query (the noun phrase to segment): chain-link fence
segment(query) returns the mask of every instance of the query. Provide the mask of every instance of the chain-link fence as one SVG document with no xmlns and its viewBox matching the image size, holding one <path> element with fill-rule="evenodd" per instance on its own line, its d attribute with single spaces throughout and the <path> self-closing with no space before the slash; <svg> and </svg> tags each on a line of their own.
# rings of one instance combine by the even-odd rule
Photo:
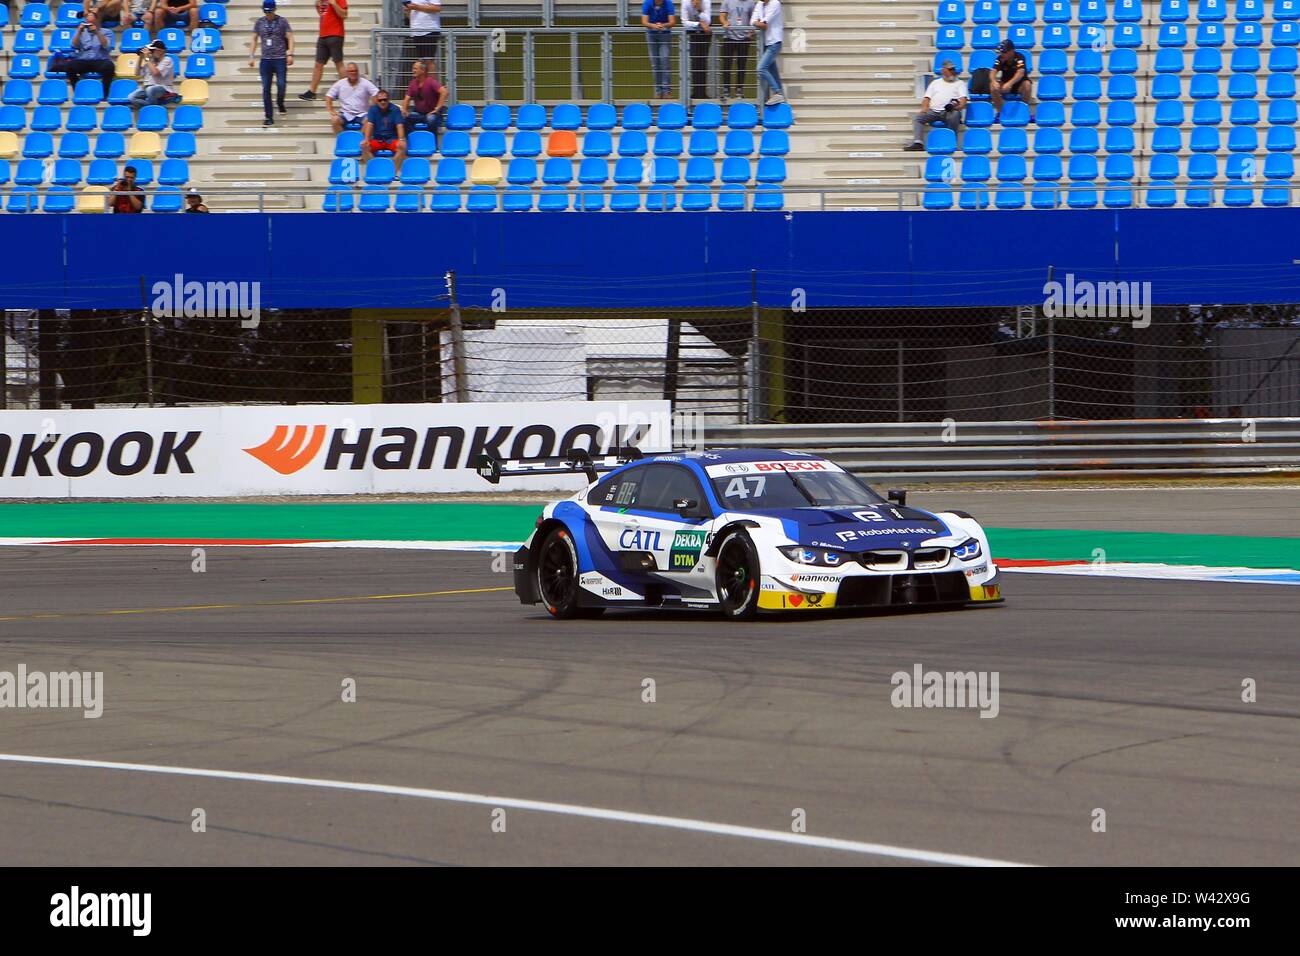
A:
<svg viewBox="0 0 1300 956">
<path fill-rule="evenodd" d="M 454 309 L 447 300 L 427 310 L 264 311 L 253 329 L 234 319 L 143 317 L 139 311 L 12 311 L 5 313 L 4 402 L 8 408 L 191 404 L 601 400 L 666 398 L 715 425 L 739 423 L 899 422 L 1300 416 L 1300 306 L 1162 306 L 1137 319 L 1047 315 L 1043 306 L 921 309 L 776 309 L 759 306 L 665 311 L 576 307 L 568 310 Z"/>
</svg>

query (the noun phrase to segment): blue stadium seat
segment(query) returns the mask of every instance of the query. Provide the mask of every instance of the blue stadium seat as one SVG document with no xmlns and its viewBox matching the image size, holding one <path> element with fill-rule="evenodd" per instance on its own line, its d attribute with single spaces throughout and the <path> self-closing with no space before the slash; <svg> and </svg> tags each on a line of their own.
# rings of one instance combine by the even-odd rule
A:
<svg viewBox="0 0 1300 956">
<path fill-rule="evenodd" d="M 1158 154 L 1179 153 L 1182 148 L 1182 139 L 1181 130 L 1174 126 L 1157 127 L 1153 132 L 1151 144 L 1152 152 Z"/>
<path fill-rule="evenodd" d="M 1154 118 L 1155 126 L 1180 126 L 1184 123 L 1185 111 L 1182 102 L 1178 100 L 1164 100 L 1157 103 Z"/>
<path fill-rule="evenodd" d="M 132 53 L 138 52 L 150 43 L 152 38 L 148 31 L 137 27 L 133 27 L 123 30 L 120 48 L 125 52 Z"/>
<path fill-rule="evenodd" d="M 956 150 L 957 142 L 956 135 L 950 128 L 934 129 L 927 138 L 927 152 L 931 155 L 950 155 Z"/>
<path fill-rule="evenodd" d="M 687 153 L 691 156 L 704 156 L 713 157 L 718 151 L 718 142 L 717 133 L 709 128 L 704 130 L 696 130 L 691 133 L 688 143 Z"/>
<path fill-rule="evenodd" d="M 202 129 L 203 123 L 203 108 L 192 104 L 185 104 L 176 107 L 172 117 L 172 128 L 177 131 L 196 132 Z M 142 114 L 149 106 L 141 110 Z"/>
<path fill-rule="evenodd" d="M 792 110 L 789 103 L 781 103 L 774 106 L 765 106 L 762 113 L 762 124 L 765 129 L 789 129 L 794 123 Z"/>
<path fill-rule="evenodd" d="M 1200 100 L 1193 103 L 1192 121 L 1194 125 L 1207 125 L 1218 126 L 1222 124 L 1223 117 L 1221 104 L 1216 101 L 1208 100 Z"/>
<path fill-rule="evenodd" d="M 37 211 L 38 206 L 38 197 L 33 186 L 17 186 L 10 192 L 6 208 L 9 213 L 24 213 Z"/>
<path fill-rule="evenodd" d="M 440 145 L 440 151 L 443 156 L 461 158 L 470 155 L 471 142 L 468 134 L 461 130 L 455 130 L 444 133 Z"/>
<path fill-rule="evenodd" d="M 1133 156 L 1126 154 L 1113 154 L 1106 157 L 1103 169 L 1102 177 L 1109 182 L 1119 181 L 1128 182 L 1135 177 Z"/>
<path fill-rule="evenodd" d="M 108 102 L 115 106 L 126 106 L 130 101 L 130 96 L 139 88 L 139 84 L 132 80 L 119 78 L 114 80 L 110 87 Z"/>
<path fill-rule="evenodd" d="M 90 152 L 90 145 L 88 135 L 83 132 L 67 132 L 59 140 L 58 155 L 61 159 L 72 160 L 79 160 L 87 157 Z"/>
<path fill-rule="evenodd" d="M 1036 47 L 1036 41 L 1035 28 L 1028 24 L 1014 24 L 1008 27 L 1006 38 L 1011 41 L 1017 50 L 1030 51 Z"/>
<path fill-rule="evenodd" d="M 1074 154 L 1092 154 L 1098 152 L 1100 146 L 1097 128 L 1085 128 L 1072 129 L 1069 140 L 1069 153 Z"/>
<path fill-rule="evenodd" d="M 167 185 L 159 188 L 150 199 L 150 209 L 156 213 L 175 213 L 180 211 L 184 203 L 184 195 L 179 187 Z"/>
<path fill-rule="evenodd" d="M 1112 13 L 1112 19 L 1118 23 L 1140 23 L 1143 16 L 1142 0 L 1115 0 Z"/>
<path fill-rule="evenodd" d="M 1257 95 L 1258 89 L 1255 75 L 1248 73 L 1230 75 L 1227 93 L 1230 99 L 1253 99 Z"/>
<path fill-rule="evenodd" d="M 105 158 L 97 158 L 92 160 L 87 169 L 85 180 L 88 185 L 110 185 L 117 180 L 117 166 L 113 159 Z"/>
<path fill-rule="evenodd" d="M 45 105 L 36 107 L 33 113 L 29 128 L 34 131 L 51 132 L 59 130 L 62 124 L 62 114 L 58 106 Z"/>
<path fill-rule="evenodd" d="M 43 211 L 47 213 L 69 213 L 74 211 L 76 198 L 71 185 L 56 185 L 49 188 L 44 199 Z"/>
<path fill-rule="evenodd" d="M 328 177 L 328 182 L 332 185 L 350 185 L 356 183 L 360 178 L 360 164 L 353 158 L 337 158 L 331 161 Z"/>
<path fill-rule="evenodd" d="M 49 132 L 29 132 L 22 142 L 22 155 L 29 159 L 43 159 L 51 157 L 54 151 L 53 139 Z"/>
<path fill-rule="evenodd" d="M 188 162 L 183 159 L 164 159 L 160 165 L 157 180 L 160 185 L 169 186 L 179 186 L 187 184 L 190 178 Z"/>
<path fill-rule="evenodd" d="M 1224 172 L 1224 177 L 1226 181 L 1246 184 L 1254 182 L 1258 173 L 1256 161 L 1253 156 L 1242 153 L 1238 153 L 1228 157 Z"/>
<path fill-rule="evenodd" d="M 1275 20 L 1293 20 L 1300 19 L 1300 0 L 1273 0 L 1272 15 Z"/>
<path fill-rule="evenodd" d="M 648 141 L 645 132 L 637 130 L 635 131 L 625 131 L 620 135 L 618 143 L 618 155 L 624 157 L 642 157 L 648 152 Z"/>
<path fill-rule="evenodd" d="M 466 210 L 472 212 L 488 212 L 495 211 L 498 205 L 497 192 L 493 186 L 480 184 L 471 187 L 466 204 Z"/>
<path fill-rule="evenodd" d="M 946 210 L 952 208 L 953 200 L 953 192 L 948 186 L 931 184 L 927 186 L 924 192 L 922 202 L 923 208 L 933 210 Z"/>
<path fill-rule="evenodd" d="M 1296 48 L 1283 46 L 1272 49 L 1269 54 L 1268 67 L 1271 72 L 1296 72 L 1300 57 Z"/>
<path fill-rule="evenodd" d="M 561 187 L 550 186 L 543 188 L 538 200 L 538 211 L 565 212 L 569 207 L 569 197 L 567 191 Z"/>
<path fill-rule="evenodd" d="M 1007 11 L 1007 21 L 1012 24 L 1033 24 L 1038 20 L 1035 0 L 1009 0 Z"/>
<path fill-rule="evenodd" d="M 991 68 L 995 62 L 996 58 L 996 54 L 992 51 L 973 51 L 971 55 L 968 69 L 972 72 L 977 69 L 987 68 Z"/>
<path fill-rule="evenodd" d="M 1222 23 L 1212 22 L 1198 24 L 1196 35 L 1196 42 L 1198 47 L 1222 47 L 1226 41 L 1225 31 Z"/>
<path fill-rule="evenodd" d="M 1023 128 L 1004 129 L 998 137 L 998 151 L 1000 155 L 1021 155 L 1027 152 L 1028 148 L 1027 134 Z"/>
<path fill-rule="evenodd" d="M 1089 49 L 1082 49 L 1075 54 L 1074 73 L 1079 74 L 1101 74 L 1103 65 L 1103 60 L 1100 52 Z"/>
<path fill-rule="evenodd" d="M 1180 77 L 1174 74 L 1160 73 L 1153 77 L 1151 87 L 1151 97 L 1157 101 L 1166 100 L 1180 100 L 1182 96 L 1181 83 Z"/>
<path fill-rule="evenodd" d="M 513 186 L 505 189 L 502 195 L 502 210 L 509 212 L 524 212 L 531 211 L 533 206 L 532 190 L 518 186 Z"/>
<path fill-rule="evenodd" d="M 1105 0 L 1079 0 L 1077 11 L 1077 17 L 1080 23 L 1101 23 L 1106 21 L 1107 15 Z"/>
<path fill-rule="evenodd" d="M 1184 204 L 1189 207 L 1196 208 L 1206 208 L 1214 205 L 1214 190 L 1212 186 L 1206 185 L 1193 185 L 1187 187 L 1184 192 Z"/>
<path fill-rule="evenodd" d="M 572 163 L 569 159 L 560 157 L 551 157 L 546 160 L 542 170 L 542 183 L 549 185 L 562 185 L 566 186 L 573 181 L 573 172 Z"/>
<path fill-rule="evenodd" d="M 14 79 L 31 80 L 40 75 L 41 71 L 39 58 L 32 54 L 19 54 L 11 57 L 10 63 L 9 78 Z"/>
<path fill-rule="evenodd" d="M 436 141 L 433 133 L 427 130 L 415 129 L 407 136 L 407 156 L 426 158 L 436 154 Z"/>
<path fill-rule="evenodd" d="M 1269 103 L 1268 110 L 1268 120 L 1271 125 L 1295 125 L 1297 121 L 1297 103 L 1293 100 L 1274 100 Z"/>
<path fill-rule="evenodd" d="M 444 185 L 437 188 L 431 196 L 429 208 L 433 211 L 450 212 L 458 211 L 461 207 L 461 196 L 459 190 L 453 185 Z"/>
<path fill-rule="evenodd" d="M 728 108 L 727 117 L 727 126 L 731 129 L 752 129 L 758 125 L 758 113 L 756 108 L 753 104 L 745 103 L 735 103 Z"/>
<path fill-rule="evenodd" d="M 1282 152 L 1291 153 L 1295 151 L 1296 145 L 1295 128 L 1288 126 L 1272 126 L 1267 130 L 1265 148 L 1270 152 Z"/>
<path fill-rule="evenodd" d="M 1071 89 L 1072 98 L 1077 101 L 1095 101 L 1101 99 L 1101 85 L 1100 78 L 1095 75 L 1081 75 L 1075 77 Z"/>
<path fill-rule="evenodd" d="M 666 102 L 659 107 L 656 116 L 656 125 L 660 130 L 679 131 L 687 125 L 687 116 L 685 108 L 679 103 Z M 556 107 L 558 112 L 561 107 Z"/>
<path fill-rule="evenodd" d="M 623 107 L 622 126 L 623 130 L 646 130 L 652 125 L 653 119 L 650 107 L 644 103 L 633 103 Z"/>
<path fill-rule="evenodd" d="M 1220 147 L 1220 139 L 1218 127 L 1202 126 L 1193 128 L 1189 142 L 1189 149 L 1195 153 L 1217 153 Z"/>
<path fill-rule="evenodd" d="M 1106 94 L 1108 100 L 1134 100 L 1137 95 L 1137 86 L 1135 77 L 1127 74 L 1119 74 L 1108 77 Z"/>
<path fill-rule="evenodd" d="M 1267 180 L 1290 180 L 1295 176 L 1294 159 L 1291 155 L 1282 153 L 1269 153 L 1265 158 L 1263 174 Z"/>
<path fill-rule="evenodd" d="M 474 107 L 468 104 L 458 103 L 449 108 L 446 115 L 445 126 L 448 131 L 466 131 L 474 128 L 477 124 L 477 117 Z"/>
<path fill-rule="evenodd" d="M 587 133 L 582 139 L 582 156 L 587 157 L 601 158 L 610 156 L 613 151 L 613 143 L 611 133 L 606 130 L 594 130 Z"/>
<path fill-rule="evenodd" d="M 13 180 L 16 185 L 23 186 L 40 186 L 44 184 L 47 173 L 46 163 L 38 159 L 24 159 L 19 162 L 15 171 Z"/>
<path fill-rule="evenodd" d="M 1001 19 L 1001 6 L 999 0 L 973 0 L 971 22 L 978 24 L 998 24 Z"/>
<path fill-rule="evenodd" d="M 924 173 L 925 180 L 930 183 L 946 183 L 951 182 L 955 174 L 955 162 L 951 157 L 941 156 L 932 156 L 927 158 Z"/>
<path fill-rule="evenodd" d="M 1105 49 L 1106 39 L 1105 28 L 1099 24 L 1091 23 L 1085 23 L 1078 26 L 1077 41 L 1077 48 L 1090 48 L 1099 51 Z"/>
<path fill-rule="evenodd" d="M 498 128 L 480 133 L 475 144 L 475 154 L 480 157 L 491 157 L 496 158 L 503 157 L 506 152 L 506 141 L 504 133 Z M 487 116 L 486 108 L 483 115 Z"/>
<path fill-rule="evenodd" d="M 1232 125 L 1255 125 L 1260 121 L 1259 104 L 1253 100 L 1240 100 L 1232 102 L 1229 120 Z"/>
<path fill-rule="evenodd" d="M 640 195 L 637 190 L 624 187 L 616 189 L 612 192 L 610 199 L 610 207 L 611 211 L 629 212 L 638 210 L 640 203 Z M 724 208 L 744 210 L 744 194 L 740 193 L 741 204 L 737 207 L 729 203 L 724 207 L 721 197 L 719 201 L 719 207 Z"/>
<path fill-rule="evenodd" d="M 724 184 L 745 184 L 749 182 L 751 177 L 750 163 L 745 159 L 738 157 L 729 157 L 723 160 L 720 178 Z M 933 158 L 927 159 L 927 163 L 931 162 Z"/>
<path fill-rule="evenodd" d="M 959 193 L 959 206 L 963 209 L 973 210 L 986 209 L 989 204 L 989 194 L 988 189 L 968 186 L 961 189 Z"/>
<path fill-rule="evenodd" d="M 41 2 L 29 2 L 24 7 L 18 22 L 19 27 L 34 28 L 43 28 L 51 25 L 52 21 L 51 5 Z"/>
<path fill-rule="evenodd" d="M 1042 15 L 1043 23 L 1069 23 L 1073 14 L 1069 0 L 1044 0 Z"/>
<path fill-rule="evenodd" d="M 955 26 L 941 26 L 935 31 L 934 46 L 939 51 L 959 51 L 966 47 L 965 32 L 963 28 Z"/>
<path fill-rule="evenodd" d="M 693 157 L 687 161 L 684 179 L 687 183 L 696 185 L 711 184 L 716 180 L 716 170 L 712 160 L 705 157 Z"/>
<path fill-rule="evenodd" d="M 1135 150 L 1135 137 L 1132 129 L 1125 127 L 1111 127 L 1106 130 L 1104 145 L 1105 151 L 1109 154 L 1129 154 Z"/>
<path fill-rule="evenodd" d="M 784 183 L 787 175 L 786 163 L 784 159 L 779 157 L 763 157 L 758 160 L 755 172 L 755 180 L 759 183 Z M 987 168 L 987 159 L 985 163 Z"/>
<path fill-rule="evenodd" d="M 574 209 L 586 212 L 594 212 L 603 210 L 605 205 L 604 193 L 600 189 L 589 188 L 580 189 L 574 198 Z M 687 208 L 684 200 L 683 209 Z M 708 209 L 708 205 L 702 208 Z M 705 195 L 709 195 L 706 190 Z"/>
<path fill-rule="evenodd" d="M 4 84 L 3 93 L 0 97 L 0 102 L 6 105 L 25 106 L 31 103 L 33 96 L 32 82 L 26 80 L 12 79 Z"/>
<path fill-rule="evenodd" d="M 94 154 L 96 158 L 112 160 L 122 157 L 125 152 L 125 143 L 123 135 L 119 132 L 107 131 L 100 134 L 95 141 Z"/>
<path fill-rule="evenodd" d="M 992 125 L 994 116 L 994 111 L 990 102 L 975 101 L 968 105 L 965 118 L 966 126 L 970 129 L 986 128 Z M 930 135 L 931 138 L 936 133 L 942 132 L 942 130 L 933 130 Z"/>
<path fill-rule="evenodd" d="M 1235 186 L 1231 185 L 1224 188 L 1222 194 L 1224 206 L 1238 208 L 1252 206 L 1254 201 L 1254 190 L 1248 185 Z"/>
<path fill-rule="evenodd" d="M 1193 54 L 1192 70 L 1196 73 L 1219 73 L 1222 69 L 1222 57 L 1220 51 L 1216 49 L 1197 49 Z"/>
<path fill-rule="evenodd" d="M 1025 159 L 1019 155 L 1007 155 L 999 158 L 996 169 L 996 178 L 999 182 L 1008 183 L 1019 183 L 1024 181 L 1027 175 Z"/>
<path fill-rule="evenodd" d="M 350 189 L 327 190 L 321 208 L 327 212 L 352 212 L 355 202 L 354 192 Z"/>
<path fill-rule="evenodd" d="M 1214 154 L 1198 153 L 1191 156 L 1188 161 L 1187 172 L 1188 179 L 1199 180 L 1214 180 L 1218 174 L 1218 167 L 1217 158 Z"/>
<path fill-rule="evenodd" d="M 1106 117 L 1106 124 L 1113 127 L 1122 126 L 1133 126 L 1136 122 L 1136 111 L 1133 101 L 1117 100 L 1107 104 Z"/>
<path fill-rule="evenodd" d="M 965 23 L 967 14 L 964 0 L 940 0 L 936 13 L 936 21 L 942 25 L 959 25 Z"/>
<path fill-rule="evenodd" d="M 968 156 L 962 160 L 960 168 L 960 178 L 963 183 L 978 184 L 987 182 L 990 178 L 991 173 L 989 160 L 987 156 L 981 155 L 977 156 Z"/>
<path fill-rule="evenodd" d="M 680 156 L 683 150 L 682 133 L 678 130 L 665 130 L 660 132 L 654 137 L 653 151 L 655 156 L 675 157 Z"/>
<path fill-rule="evenodd" d="M 228 21 L 224 0 L 220 2 L 202 3 L 199 8 L 199 23 L 218 29 L 225 27 Z"/>
<path fill-rule="evenodd" d="M 464 183 L 466 176 L 466 166 L 463 158 L 457 157 L 445 157 L 439 161 L 435 175 L 435 180 L 438 185 L 447 186 L 458 186 Z M 460 208 L 458 202 L 456 208 Z"/>
<path fill-rule="evenodd" d="M 1187 43 L 1187 33 L 1185 25 L 1181 23 L 1164 23 L 1158 32 L 1157 45 L 1162 48 L 1184 48 Z"/>
<path fill-rule="evenodd" d="M 1115 25 L 1112 36 L 1112 46 L 1117 49 L 1123 49 L 1134 51 L 1142 46 L 1144 42 L 1142 30 L 1139 24 L 1133 23 L 1122 23 Z"/>
<path fill-rule="evenodd" d="M 1253 22 L 1237 23 L 1234 28 L 1233 41 L 1235 47 L 1244 48 L 1252 48 L 1261 46 L 1263 41 L 1263 29 L 1260 23 Z"/>
<path fill-rule="evenodd" d="M 609 167 L 607 161 L 601 158 L 586 158 L 581 161 L 578 173 L 578 183 L 585 185 L 604 185 L 609 179 Z"/>
<path fill-rule="evenodd" d="M 1036 92 L 1038 99 L 1045 102 L 1064 101 L 1067 93 L 1066 85 L 1064 77 L 1057 75 L 1046 75 L 1039 80 Z"/>
<path fill-rule="evenodd" d="M 701 103 L 694 107 L 690 116 L 690 125 L 697 130 L 717 130 L 722 124 L 723 118 L 721 108 L 718 104 L 710 103 Z"/>
<path fill-rule="evenodd" d="M 137 171 L 137 175 L 136 180 L 139 185 L 146 186 L 152 183 L 154 178 L 153 165 L 151 161 L 140 159 L 127 159 L 123 164 L 123 170 L 128 166 L 133 166 Z"/>
<path fill-rule="evenodd" d="M 6 105 L 0 107 L 0 131 L 18 132 L 24 129 L 27 121 L 25 111 L 21 106 Z"/>
<path fill-rule="evenodd" d="M 169 116 L 166 108 L 160 105 L 147 105 L 139 109 L 136 121 L 136 129 L 143 131 L 161 131 L 167 128 Z"/>
<path fill-rule="evenodd" d="M 1106 208 L 1130 208 L 1134 202 L 1134 195 L 1131 181 L 1110 181 L 1105 184 L 1102 194 L 1103 204 Z"/>
<path fill-rule="evenodd" d="M 1069 26 L 1061 23 L 1048 23 L 1042 31 L 1041 42 L 1044 50 L 1059 49 L 1064 50 L 1071 46 L 1071 38 Z"/>
<path fill-rule="evenodd" d="M 1158 74 L 1167 73 L 1179 74 L 1185 69 L 1184 53 L 1178 49 L 1158 49 L 1156 53 L 1154 64 L 1154 72 Z"/>
<path fill-rule="evenodd" d="M 1282 181 L 1277 182 L 1269 181 L 1261 191 L 1261 201 L 1263 205 L 1273 207 L 1290 206 L 1290 184 Z"/>
<path fill-rule="evenodd" d="M 1174 206 L 1177 202 L 1177 194 L 1172 182 L 1167 180 L 1156 180 L 1150 182 L 1146 189 L 1146 205 L 1151 208 L 1168 208 Z"/>
<path fill-rule="evenodd" d="M 44 35 L 40 30 L 28 29 L 21 29 L 16 32 L 12 48 L 12 52 L 16 54 L 35 54 L 43 51 L 45 43 Z"/>
<path fill-rule="evenodd" d="M 1057 128 L 1040 128 L 1034 134 L 1034 152 L 1040 156 L 1060 154 L 1064 148 L 1064 138 L 1061 130 Z"/>
<path fill-rule="evenodd" d="M 490 131 L 504 131 L 511 126 L 513 121 L 510 106 L 498 103 L 484 105 L 479 123 L 481 130 Z M 574 129 L 578 127 L 555 127 L 559 128 L 570 128 Z"/>
<path fill-rule="evenodd" d="M 511 155 L 515 157 L 534 158 L 540 156 L 542 150 L 540 133 L 533 130 L 521 130 L 512 138 L 511 147 Z"/>
<path fill-rule="evenodd" d="M 1019 209 L 1025 206 L 1025 191 L 1023 186 L 1009 185 L 999 185 L 994 194 L 994 204 L 997 209 Z"/>
<path fill-rule="evenodd" d="M 1061 127 L 1065 122 L 1065 114 L 1063 105 L 1058 103 L 1045 103 L 1038 106 L 1035 115 L 1035 123 L 1039 128 Z"/>
<path fill-rule="evenodd" d="M 1226 5 L 1225 0 L 1197 0 L 1197 20 L 1202 23 L 1223 21 L 1226 17 Z"/>
<path fill-rule="evenodd" d="M 645 177 L 646 168 L 642 161 L 637 158 L 627 157 L 618 159 L 615 164 L 613 177 L 616 184 L 625 185 L 633 185 L 640 184 Z"/>
<path fill-rule="evenodd" d="M 359 158 L 362 154 L 362 135 L 359 131 L 345 130 L 335 139 L 334 156 L 342 158 Z"/>
<path fill-rule="evenodd" d="M 1210 99 L 1217 99 L 1220 93 L 1217 75 L 1209 74 L 1194 74 L 1189 87 L 1189 95 L 1193 100 Z"/>
<path fill-rule="evenodd" d="M 1296 86 L 1295 75 L 1288 73 L 1274 73 L 1269 75 L 1266 86 L 1265 95 L 1271 99 L 1285 98 L 1294 99 L 1296 92 Z"/>
<path fill-rule="evenodd" d="M 547 125 L 547 115 L 545 107 L 539 104 L 531 103 L 520 106 L 515 118 L 515 125 L 518 130 L 537 131 L 542 130 Z"/>
<path fill-rule="evenodd" d="M 1189 0 L 1161 0 L 1159 17 L 1162 23 L 1185 22 L 1189 15 Z"/>
<path fill-rule="evenodd" d="M 1008 127 L 1025 126 L 1029 123 L 1030 112 L 1028 106 L 1023 101 L 1009 100 L 1004 102 L 998 119 L 1002 125 Z"/>
<path fill-rule="evenodd" d="M 1094 101 L 1076 102 L 1071 108 L 1070 119 L 1073 126 L 1099 126 L 1101 122 L 1101 115 L 1098 103 Z"/>
<path fill-rule="evenodd" d="M 165 45 L 168 52 L 179 53 L 185 49 L 185 33 L 182 29 L 175 27 L 165 27 L 157 32 L 155 39 L 161 40 Z M 213 50 L 205 50 L 202 52 L 217 52 Z"/>
<path fill-rule="evenodd" d="M 986 129 L 968 130 L 961 143 L 963 154 L 968 155 L 987 155 L 992 152 L 992 142 L 990 132 Z"/>
<path fill-rule="evenodd" d="M 1261 67 L 1261 61 L 1259 51 L 1252 48 L 1238 48 L 1233 50 L 1230 62 L 1230 69 L 1235 74 L 1255 74 Z"/>
<path fill-rule="evenodd" d="M 588 130 L 599 131 L 611 131 L 618 125 L 618 116 L 615 107 L 607 103 L 597 103 L 588 108 L 586 119 L 586 126 Z"/>
<path fill-rule="evenodd" d="M 754 150 L 753 133 L 749 130 L 729 130 L 724 141 L 723 151 L 726 156 L 741 156 L 746 157 L 752 154 Z M 785 135 L 780 131 L 770 131 L 774 135 Z"/>
<path fill-rule="evenodd" d="M 506 175 L 506 181 L 509 185 L 518 186 L 530 186 L 536 183 L 538 175 L 536 160 L 529 158 L 513 158 L 507 168 Z"/>
<path fill-rule="evenodd" d="M 174 132 L 167 137 L 164 154 L 167 158 L 176 159 L 188 159 L 193 157 L 196 151 L 196 143 L 193 133 L 187 132 Z"/>
<path fill-rule="evenodd" d="M 210 27 L 200 27 L 192 31 L 189 46 L 190 51 L 197 53 L 214 54 L 221 51 L 223 47 L 220 30 Z M 184 35 L 181 31 L 179 47 L 174 48 L 166 35 L 168 30 L 164 30 L 159 33 L 159 38 L 163 39 L 169 52 L 178 53 L 185 50 Z"/>
<path fill-rule="evenodd" d="M 996 26 L 981 25 L 973 27 L 971 34 L 971 47 L 976 50 L 985 49 L 992 50 L 1001 42 L 1000 32 Z"/>
<path fill-rule="evenodd" d="M 1062 50 L 1045 50 L 1040 57 L 1039 66 L 1039 72 L 1045 76 L 1061 76 L 1068 72 L 1069 66 L 1067 54 Z"/>
</svg>

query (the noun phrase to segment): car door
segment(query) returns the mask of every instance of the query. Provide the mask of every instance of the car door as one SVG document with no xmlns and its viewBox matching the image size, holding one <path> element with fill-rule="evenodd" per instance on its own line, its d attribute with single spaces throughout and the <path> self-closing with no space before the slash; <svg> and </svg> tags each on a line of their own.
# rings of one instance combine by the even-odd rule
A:
<svg viewBox="0 0 1300 956">
<path fill-rule="evenodd" d="M 678 464 L 653 462 L 625 471 L 617 487 L 612 486 L 598 494 L 599 509 L 593 516 L 605 544 L 619 558 L 624 570 L 635 572 L 649 580 L 665 574 L 674 576 L 691 573 L 698 564 L 704 547 L 710 519 L 702 516 L 709 510 L 702 486 L 688 468 Z M 684 518 L 674 507 L 675 502 L 685 498 L 699 503 L 699 517 Z M 640 560 L 646 554 L 653 556 L 653 566 Z"/>
</svg>

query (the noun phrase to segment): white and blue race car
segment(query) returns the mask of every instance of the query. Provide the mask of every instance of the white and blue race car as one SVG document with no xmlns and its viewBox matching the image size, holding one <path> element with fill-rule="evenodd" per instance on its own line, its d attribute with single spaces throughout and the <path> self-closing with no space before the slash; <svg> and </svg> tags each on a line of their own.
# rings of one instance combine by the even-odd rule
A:
<svg viewBox="0 0 1300 956">
<path fill-rule="evenodd" d="M 749 619 L 761 611 L 798 611 L 872 607 L 947 606 L 1002 602 L 998 570 L 992 561 L 985 532 L 971 516 L 957 510 L 934 514 L 906 506 L 906 493 L 892 490 L 886 498 L 832 461 L 813 455 L 765 449 L 727 450 L 641 455 L 634 450 L 594 460 L 580 450 L 563 459 L 503 460 L 485 456 L 477 463 L 480 474 L 494 484 L 500 477 L 585 472 L 590 486 L 568 499 L 547 505 L 514 561 L 515 589 L 522 604 L 541 604 L 555 618 L 595 616 L 610 608 L 680 607 L 717 610 L 729 619 Z"/>
</svg>

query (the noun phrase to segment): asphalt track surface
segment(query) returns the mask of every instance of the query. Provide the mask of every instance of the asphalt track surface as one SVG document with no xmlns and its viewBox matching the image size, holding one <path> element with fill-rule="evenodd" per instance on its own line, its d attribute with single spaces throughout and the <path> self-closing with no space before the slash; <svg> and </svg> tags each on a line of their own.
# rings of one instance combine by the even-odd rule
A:
<svg viewBox="0 0 1300 956">
<path fill-rule="evenodd" d="M 1300 656 L 1295 652 L 1300 594 L 1294 587 L 1018 574 L 1005 577 L 1006 606 L 943 613 L 791 617 L 731 626 L 706 615 L 642 612 L 564 624 L 517 604 L 489 554 L 210 548 L 198 574 L 188 548 L 0 548 L 0 669 L 103 671 L 105 714 L 95 721 L 74 710 L 0 710 L 0 753 L 424 788 L 416 794 L 0 760 L 0 864 L 884 864 L 944 862 L 915 851 L 1035 864 L 1296 864 L 1300 858 Z M 1000 713 L 891 707 L 891 675 L 920 663 L 926 670 L 998 671 Z M 1207 508 L 1184 530 L 1288 533 L 1270 522 L 1274 491 L 1232 499 L 1233 518 Z M 576 814 L 578 806 L 753 828 L 730 833 Z M 794 810 L 805 810 L 808 836 L 856 841 L 854 850 L 773 841 L 761 833 L 789 835 Z M 1152 495 L 1122 505 L 1175 528 L 1185 505 Z M 1067 522 L 1114 522 L 1103 506 Z M 1258 680 L 1258 702 L 1241 702 L 1242 679 Z M 341 701 L 343 679 L 356 680 L 357 702 Z M 901 857 L 861 851 L 860 843 L 901 850 Z M 206 812 L 206 833 L 191 832 L 194 809 Z M 1106 833 L 1093 832 L 1094 809 L 1106 811 Z M 655 680 L 655 703 L 643 702 L 643 679 Z M 495 807 L 505 809 L 505 832 L 492 831 Z M 531 809 L 517 800 L 553 801 L 559 808 Z M 980 514 L 979 495 L 954 504 Z"/>
</svg>

